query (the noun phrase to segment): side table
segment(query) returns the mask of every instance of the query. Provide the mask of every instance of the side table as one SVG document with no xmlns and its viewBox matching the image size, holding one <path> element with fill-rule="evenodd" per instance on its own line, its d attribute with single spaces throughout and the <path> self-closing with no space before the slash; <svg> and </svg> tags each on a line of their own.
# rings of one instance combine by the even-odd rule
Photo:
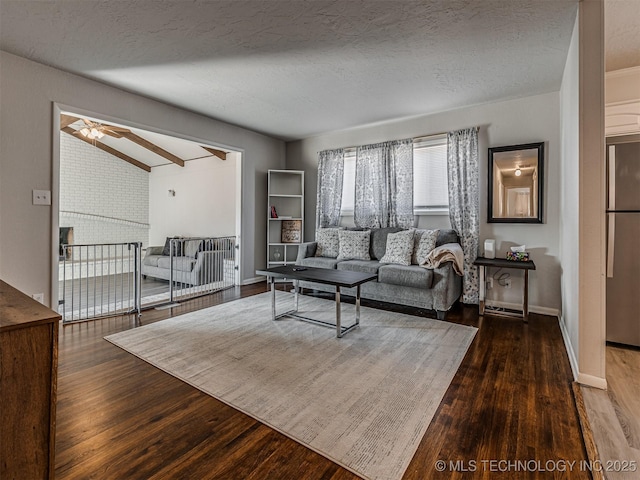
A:
<svg viewBox="0 0 640 480">
<path fill-rule="evenodd" d="M 531 260 L 527 261 L 515 261 L 503 259 L 489 259 L 482 257 L 478 257 L 473 264 L 479 266 L 479 314 L 484 316 L 485 310 L 485 298 L 486 294 L 485 271 L 485 267 L 491 267 L 524 270 L 523 300 L 523 308 L 521 316 L 525 322 L 528 322 L 528 271 L 536 269 L 535 263 Z M 516 314 L 493 311 L 492 313 L 508 315 L 511 316 Z"/>
</svg>

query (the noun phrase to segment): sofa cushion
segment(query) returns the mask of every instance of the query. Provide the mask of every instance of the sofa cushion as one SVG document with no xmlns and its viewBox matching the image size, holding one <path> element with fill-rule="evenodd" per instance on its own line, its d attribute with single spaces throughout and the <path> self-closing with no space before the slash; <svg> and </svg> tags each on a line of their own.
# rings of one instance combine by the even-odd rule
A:
<svg viewBox="0 0 640 480">
<path fill-rule="evenodd" d="M 440 246 L 449 243 L 459 243 L 458 234 L 452 229 L 440 229 L 437 237 L 436 246 Z"/>
<path fill-rule="evenodd" d="M 388 264 L 380 267 L 378 271 L 378 282 L 402 286 L 427 289 L 431 289 L 433 278 L 433 270 L 424 268 L 414 265 L 405 266 L 403 265 Z"/>
<path fill-rule="evenodd" d="M 163 255 L 170 256 L 171 240 L 175 237 L 167 237 L 165 243 L 163 250 Z M 174 241 L 174 245 L 173 246 L 174 250 L 173 254 L 175 255 L 173 256 L 180 256 L 181 254 L 181 242 L 179 241 Z"/>
<path fill-rule="evenodd" d="M 322 268 L 335 269 L 337 264 L 338 264 L 338 260 L 334 258 L 322 257 L 307 257 L 298 262 L 304 266 Z"/>
<path fill-rule="evenodd" d="M 377 274 L 380 267 L 381 266 L 379 262 L 375 260 L 346 260 L 338 263 L 337 268 L 339 270 L 351 271 L 364 273 L 371 274 Z"/>
<path fill-rule="evenodd" d="M 316 231 L 316 238 L 317 246 L 315 256 L 322 257 L 330 257 L 335 259 L 339 253 L 339 232 L 342 228 L 321 228 Z"/>
<path fill-rule="evenodd" d="M 386 249 L 387 239 L 388 233 L 396 233 L 403 230 L 400 228 L 394 227 L 385 228 L 373 229 L 371 232 L 371 236 L 370 255 L 371 259 L 380 260 L 384 256 Z"/>
<path fill-rule="evenodd" d="M 158 259 L 163 258 L 163 256 L 161 255 L 151 255 L 149 254 L 144 257 L 143 262 L 144 265 L 156 267 L 158 266 Z"/>
<path fill-rule="evenodd" d="M 387 236 L 387 243 L 385 253 L 383 257 L 379 261 L 384 264 L 389 264 L 410 265 L 414 246 L 415 229 L 409 229 L 394 233 L 389 233 Z"/>
<path fill-rule="evenodd" d="M 192 270 L 193 266 L 196 262 L 196 260 L 190 257 L 173 257 L 173 266 L 174 270 L 188 272 Z M 167 256 L 163 256 L 158 259 L 157 266 L 160 268 L 170 269 L 171 262 L 171 258 Z"/>
<path fill-rule="evenodd" d="M 411 263 L 417 265 L 422 265 L 426 260 L 429 253 L 435 248 L 437 240 L 439 234 L 439 230 L 416 230 L 415 237 L 414 250 Z"/>
<path fill-rule="evenodd" d="M 369 251 L 371 230 L 359 231 L 339 230 L 339 254 L 337 258 L 339 260 L 359 259 L 360 260 L 371 260 Z"/>
</svg>

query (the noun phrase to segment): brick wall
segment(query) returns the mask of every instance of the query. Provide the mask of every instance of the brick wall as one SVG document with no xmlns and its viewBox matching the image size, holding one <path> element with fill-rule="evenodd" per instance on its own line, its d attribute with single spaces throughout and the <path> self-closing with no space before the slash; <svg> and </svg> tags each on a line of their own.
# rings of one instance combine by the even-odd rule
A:
<svg viewBox="0 0 640 480">
<path fill-rule="evenodd" d="M 74 244 L 142 242 L 144 247 L 148 246 L 149 232 L 149 174 L 141 169 L 94 147 L 65 133 L 61 133 L 60 144 L 60 227 L 74 227 Z"/>
</svg>

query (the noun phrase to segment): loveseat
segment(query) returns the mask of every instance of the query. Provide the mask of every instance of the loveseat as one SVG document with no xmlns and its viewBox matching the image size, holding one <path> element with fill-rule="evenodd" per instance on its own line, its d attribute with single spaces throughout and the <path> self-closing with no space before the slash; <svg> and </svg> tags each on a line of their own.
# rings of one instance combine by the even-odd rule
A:
<svg viewBox="0 0 640 480">
<path fill-rule="evenodd" d="M 321 241 L 302 243 L 299 249 L 296 264 L 304 266 L 375 273 L 379 276 L 377 280 L 364 283 L 361 287 L 361 297 L 369 299 L 434 310 L 438 319 L 444 319 L 447 312 L 460 297 L 462 291 L 461 262 L 445 261 L 436 263 L 434 268 L 424 268 L 425 260 L 418 262 L 415 257 L 418 246 L 418 236 L 415 241 L 411 264 L 381 263 L 385 259 L 388 235 L 403 232 L 398 228 L 371 229 L 369 240 L 369 259 L 341 259 L 340 254 L 335 255 L 336 249 L 329 247 L 330 252 L 317 252 L 324 245 L 317 234 L 316 239 Z M 455 250 L 461 255 L 461 250 L 456 232 L 450 229 L 441 229 L 437 231 L 429 231 L 432 235 L 432 247 L 437 247 L 430 254 Z M 334 287 L 310 282 L 301 282 L 299 287 L 332 292 Z M 342 294 L 355 296 L 355 289 L 342 289 Z M 413 235 L 419 235 L 421 231 L 417 229 Z"/>
<path fill-rule="evenodd" d="M 224 277 L 224 259 L 233 258 L 232 244 L 224 239 L 201 239 L 167 238 L 164 246 L 152 246 L 148 247 L 142 262 L 141 271 L 142 275 L 171 281 L 171 266 L 173 262 L 173 282 L 196 286 L 219 281 Z M 173 251 L 172 253 L 170 243 L 173 242 Z"/>
</svg>

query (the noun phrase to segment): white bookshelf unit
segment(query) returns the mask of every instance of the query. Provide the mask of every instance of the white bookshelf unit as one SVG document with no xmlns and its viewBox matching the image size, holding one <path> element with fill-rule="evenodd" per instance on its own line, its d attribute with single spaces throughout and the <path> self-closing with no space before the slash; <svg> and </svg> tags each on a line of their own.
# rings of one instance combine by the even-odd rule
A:
<svg viewBox="0 0 640 480">
<path fill-rule="evenodd" d="M 290 170 L 268 170 L 268 179 L 267 234 L 267 268 L 295 263 L 298 253 L 299 244 L 304 240 L 304 171 Z M 277 214 L 277 218 L 272 217 L 273 208 Z"/>
</svg>

